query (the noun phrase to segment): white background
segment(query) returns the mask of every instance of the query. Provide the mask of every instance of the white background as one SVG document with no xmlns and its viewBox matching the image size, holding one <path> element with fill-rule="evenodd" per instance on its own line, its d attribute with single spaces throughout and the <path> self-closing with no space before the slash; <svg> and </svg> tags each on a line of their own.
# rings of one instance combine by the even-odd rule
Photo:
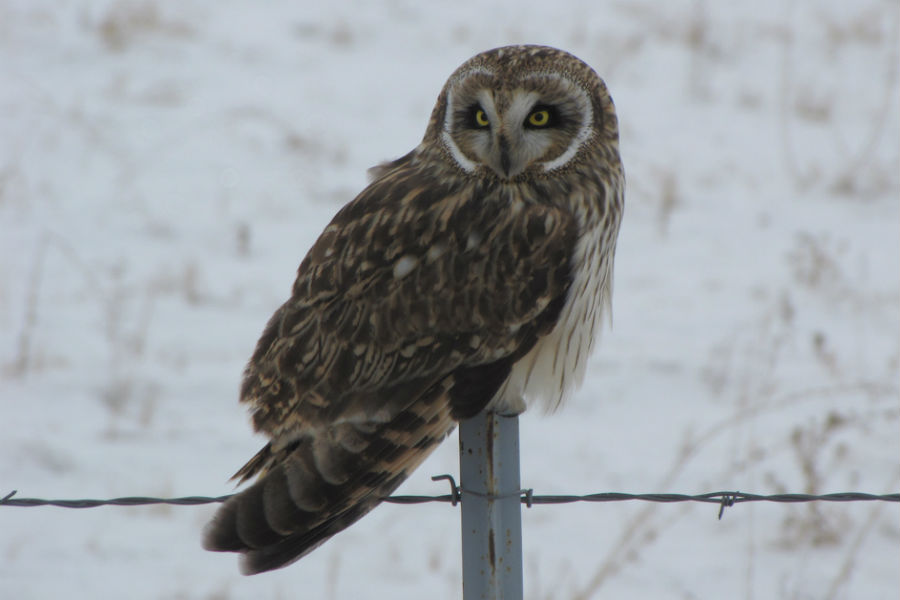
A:
<svg viewBox="0 0 900 600">
<path fill-rule="evenodd" d="M 261 446 L 236 398 L 241 371 L 268 316 L 288 295 L 297 265 L 330 217 L 365 186 L 365 168 L 405 153 L 418 143 L 441 85 L 454 68 L 479 51 L 510 43 L 544 43 L 567 49 L 587 61 L 606 79 L 618 107 L 628 188 L 616 267 L 613 330 L 605 332 L 582 390 L 556 415 L 523 415 L 522 483 L 540 494 L 598 492 L 887 492 L 900 490 L 898 373 L 900 317 L 900 103 L 898 99 L 898 10 L 895 2 L 858 0 L 732 3 L 691 1 L 450 2 L 46 1 L 9 0 L 0 4 L 0 496 L 16 488 L 21 497 L 212 496 L 231 492 L 227 478 Z M 900 518 L 895 504 L 737 505 L 716 521 L 717 506 L 627 503 L 537 506 L 524 512 L 526 598 L 894 599 L 900 589 Z M 412 507 L 385 505 L 289 569 L 249 578 L 238 575 L 235 557 L 200 550 L 200 530 L 215 508 L 0 508 L 0 598 L 35 598 L 460 598 L 459 509 L 432 504 Z M 415 473 L 399 493 L 445 494 L 430 475 L 457 471 L 455 436 Z"/>
</svg>

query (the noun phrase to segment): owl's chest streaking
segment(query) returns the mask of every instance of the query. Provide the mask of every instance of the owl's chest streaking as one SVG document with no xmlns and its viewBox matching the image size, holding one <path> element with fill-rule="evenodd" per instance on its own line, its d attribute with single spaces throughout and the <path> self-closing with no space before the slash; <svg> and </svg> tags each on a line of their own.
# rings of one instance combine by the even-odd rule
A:
<svg viewBox="0 0 900 600">
<path fill-rule="evenodd" d="M 501 413 L 516 414 L 523 412 L 527 407 L 542 404 L 547 411 L 557 408 L 566 399 L 568 392 L 580 385 L 584 377 L 587 363 L 604 318 L 610 311 L 613 262 L 617 228 L 602 222 L 597 222 L 584 229 L 574 249 L 572 260 L 572 280 L 567 299 L 552 331 L 540 339 L 530 351 L 513 365 L 510 375 L 493 400 L 491 409 Z"/>
</svg>

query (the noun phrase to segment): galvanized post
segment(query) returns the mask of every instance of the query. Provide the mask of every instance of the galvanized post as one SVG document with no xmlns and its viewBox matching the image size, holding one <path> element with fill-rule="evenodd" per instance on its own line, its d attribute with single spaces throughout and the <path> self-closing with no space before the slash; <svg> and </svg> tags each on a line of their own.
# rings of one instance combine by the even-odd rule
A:
<svg viewBox="0 0 900 600">
<path fill-rule="evenodd" d="M 460 454 L 463 590 L 463 600 L 521 600 L 523 596 L 521 527 L 521 508 L 518 417 L 507 417 L 488 412 L 483 412 L 461 423 L 459 432 Z"/>
</svg>

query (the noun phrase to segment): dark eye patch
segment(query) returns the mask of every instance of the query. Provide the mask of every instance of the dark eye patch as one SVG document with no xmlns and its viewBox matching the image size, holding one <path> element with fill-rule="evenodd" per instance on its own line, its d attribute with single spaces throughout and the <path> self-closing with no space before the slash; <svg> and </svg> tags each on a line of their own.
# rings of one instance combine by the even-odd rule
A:
<svg viewBox="0 0 900 600">
<path fill-rule="evenodd" d="M 539 103 L 533 107 L 523 123 L 523 127 L 527 129 L 536 129 L 557 128 L 563 125 L 564 118 L 559 109 L 554 105 Z"/>
<path fill-rule="evenodd" d="M 476 103 L 469 107 L 466 112 L 465 123 L 468 128 L 475 129 L 486 129 L 491 126 L 486 113 L 480 104 Z"/>
</svg>

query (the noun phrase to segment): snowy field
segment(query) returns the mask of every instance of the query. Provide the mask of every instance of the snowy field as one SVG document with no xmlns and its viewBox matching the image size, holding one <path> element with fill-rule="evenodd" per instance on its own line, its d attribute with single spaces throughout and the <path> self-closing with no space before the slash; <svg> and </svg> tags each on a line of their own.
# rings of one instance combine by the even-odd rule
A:
<svg viewBox="0 0 900 600">
<path fill-rule="evenodd" d="M 217 495 L 233 491 L 226 479 L 262 445 L 236 401 L 241 370 L 271 312 L 286 299 L 299 261 L 332 215 L 364 186 L 367 167 L 405 153 L 419 142 L 438 91 L 453 69 L 476 52 L 507 43 L 543 43 L 567 49 L 590 63 L 606 79 L 618 107 L 628 188 L 616 267 L 614 329 L 605 333 L 582 390 L 556 415 L 523 415 L 522 483 L 539 493 L 746 491 L 760 493 L 890 492 L 900 490 L 900 112 L 897 1 L 728 1 L 412 2 L 93 1 L 5 0 L 0 6 L 0 494 L 50 498 Z M 895 504 L 736 505 L 718 522 L 716 505 L 622 503 L 534 507 L 524 511 L 525 585 L 528 600 L 608 598 L 896 599 L 900 586 L 900 512 Z M 287 570 L 248 578 L 239 576 L 235 556 L 203 552 L 199 536 L 214 507 L 0 508 L 0 598 L 272 599 L 461 598 L 459 514 L 447 504 L 385 505 Z M 446 494 L 430 475 L 458 472 L 454 436 L 401 489 L 399 493 Z"/>
</svg>

